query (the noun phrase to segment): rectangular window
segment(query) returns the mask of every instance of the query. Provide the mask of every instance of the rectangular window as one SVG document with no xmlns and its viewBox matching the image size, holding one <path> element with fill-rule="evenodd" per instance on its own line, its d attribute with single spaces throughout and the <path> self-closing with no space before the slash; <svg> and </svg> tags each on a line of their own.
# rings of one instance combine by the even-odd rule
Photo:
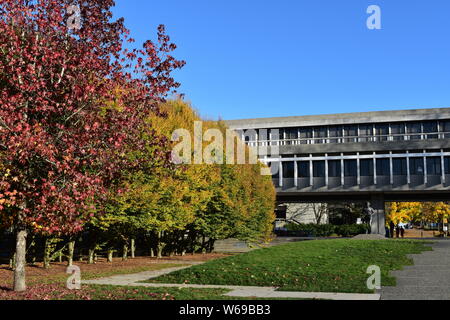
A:
<svg viewBox="0 0 450 320">
<path fill-rule="evenodd" d="M 393 174 L 396 175 L 407 175 L 407 163 L 406 158 L 394 158 L 393 161 Z"/>
<path fill-rule="evenodd" d="M 283 167 L 283 178 L 294 178 L 294 162 L 284 162 L 282 163 Z"/>
<path fill-rule="evenodd" d="M 407 123 L 407 132 L 409 135 L 409 139 L 412 140 L 416 140 L 421 139 L 421 135 L 412 135 L 415 133 L 421 133 L 422 131 L 420 122 L 411 122 Z"/>
<path fill-rule="evenodd" d="M 342 137 L 343 131 L 343 130 L 342 126 L 330 126 L 328 130 L 329 130 L 329 137 L 332 138 L 338 138 Z M 330 139 L 330 143 L 340 143 L 341 141 L 341 139 Z"/>
<path fill-rule="evenodd" d="M 321 144 L 326 143 L 326 139 L 323 138 L 327 138 L 328 133 L 327 132 L 327 128 L 325 127 L 317 127 L 315 128 L 314 129 L 314 138 L 315 144 Z"/>
<path fill-rule="evenodd" d="M 344 160 L 344 175 L 348 177 L 358 176 L 357 175 L 357 160 Z"/>
<path fill-rule="evenodd" d="M 360 175 L 363 176 L 373 176 L 374 174 L 373 168 L 374 170 L 373 160 L 371 159 L 361 159 L 360 162 Z"/>
<path fill-rule="evenodd" d="M 339 160 L 331 160 L 329 161 L 328 162 L 328 171 L 329 177 L 341 177 L 341 161 Z"/>
<path fill-rule="evenodd" d="M 389 125 L 385 124 L 376 124 L 375 127 L 375 132 L 377 137 L 376 140 L 379 141 L 387 141 L 388 139 L 389 129 Z"/>
<path fill-rule="evenodd" d="M 314 177 L 325 177 L 325 161 L 313 161 L 313 171 Z"/>
<path fill-rule="evenodd" d="M 310 165 L 309 161 L 299 161 L 298 163 L 297 161 L 298 169 L 298 177 L 301 178 L 309 178 L 310 176 Z"/>
<path fill-rule="evenodd" d="M 354 125 L 350 125 L 352 126 L 344 126 L 344 136 L 349 138 L 345 138 L 345 142 L 349 143 L 353 142 L 357 142 L 357 135 L 358 127 Z"/>
<path fill-rule="evenodd" d="M 423 132 L 426 133 L 434 133 L 425 135 L 425 139 L 437 139 L 438 137 L 438 125 L 437 121 L 425 121 L 427 122 L 423 122 Z"/>
<path fill-rule="evenodd" d="M 285 138 L 288 139 L 297 139 L 298 137 L 298 129 L 296 128 L 289 128 L 285 129 Z"/>
<path fill-rule="evenodd" d="M 376 162 L 377 176 L 389 176 L 390 174 L 390 160 L 388 159 L 376 159 Z"/>
<path fill-rule="evenodd" d="M 302 139 L 301 144 L 308 144 L 311 142 L 308 140 L 312 138 L 312 128 L 300 128 L 300 138 Z"/>
<path fill-rule="evenodd" d="M 368 142 L 373 141 L 373 125 L 360 125 L 359 128 L 359 142 Z"/>
<path fill-rule="evenodd" d="M 446 120 L 441 123 L 441 128 L 442 132 L 445 132 L 445 138 L 450 138 L 450 120 Z"/>
<path fill-rule="evenodd" d="M 444 162 L 445 174 L 450 174 L 450 157 L 444 157 Z"/>
<path fill-rule="evenodd" d="M 430 175 L 440 175 L 442 174 L 441 169 L 441 158 L 439 157 L 429 157 L 426 159 L 427 165 L 427 174 Z"/>
<path fill-rule="evenodd" d="M 421 157 L 413 157 L 415 158 L 410 158 L 410 174 L 413 175 L 424 175 L 424 159 Z"/>
<path fill-rule="evenodd" d="M 272 178 L 275 179 L 279 179 L 279 162 L 271 162 L 270 165 L 271 172 L 272 174 Z"/>
<path fill-rule="evenodd" d="M 391 126 L 391 132 L 394 141 L 404 140 L 405 128 L 405 124 L 403 123 L 392 123 Z"/>
</svg>

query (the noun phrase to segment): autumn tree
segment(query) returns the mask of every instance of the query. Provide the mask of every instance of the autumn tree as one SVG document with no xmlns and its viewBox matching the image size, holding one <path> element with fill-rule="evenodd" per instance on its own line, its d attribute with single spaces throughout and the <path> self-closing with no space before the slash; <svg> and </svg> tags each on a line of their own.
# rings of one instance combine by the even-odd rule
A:
<svg viewBox="0 0 450 320">
<path fill-rule="evenodd" d="M 17 235 L 16 246 L 16 265 L 14 277 L 14 290 L 25 291 L 25 245 L 28 230 L 41 230 L 48 234 L 69 234 L 79 232 L 93 216 L 102 212 L 103 194 L 107 194 L 121 178 L 122 169 L 139 168 L 139 158 L 132 159 L 123 151 L 129 149 L 139 150 L 143 144 L 142 133 L 145 127 L 153 145 L 165 144 L 144 122 L 151 114 L 157 113 L 157 103 L 177 84 L 170 75 L 171 71 L 182 66 L 183 62 L 175 60 L 169 53 L 175 49 L 160 26 L 158 33 L 159 45 L 148 40 L 141 49 L 124 50 L 123 40 L 131 41 L 121 19 L 112 22 L 111 8 L 115 3 L 111 0 L 98 0 L 76 1 L 81 14 L 81 27 L 73 29 L 67 21 L 66 9 L 74 3 L 70 0 L 0 0 L 0 169 L 0 213 L 2 223 L 14 226 Z M 166 155 L 156 151 L 148 157 Z"/>
</svg>

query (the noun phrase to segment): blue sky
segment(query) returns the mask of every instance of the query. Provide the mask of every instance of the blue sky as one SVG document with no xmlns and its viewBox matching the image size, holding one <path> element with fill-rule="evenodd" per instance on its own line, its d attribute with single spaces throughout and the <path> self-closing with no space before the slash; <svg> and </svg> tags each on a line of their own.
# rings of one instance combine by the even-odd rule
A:
<svg viewBox="0 0 450 320">
<path fill-rule="evenodd" d="M 154 39 L 157 25 L 165 24 L 169 35 L 178 46 L 175 56 L 187 61 L 186 67 L 176 73 L 176 78 L 183 86 L 179 89 L 203 116 L 212 119 L 231 119 L 404 109 L 417 108 L 450 107 L 450 0 L 341 0 L 170 0 L 159 1 L 143 0 L 116 0 L 115 15 L 124 17 L 136 40 Z M 382 30 L 370 30 L 366 28 L 367 8 L 371 3 L 381 7 Z"/>
</svg>

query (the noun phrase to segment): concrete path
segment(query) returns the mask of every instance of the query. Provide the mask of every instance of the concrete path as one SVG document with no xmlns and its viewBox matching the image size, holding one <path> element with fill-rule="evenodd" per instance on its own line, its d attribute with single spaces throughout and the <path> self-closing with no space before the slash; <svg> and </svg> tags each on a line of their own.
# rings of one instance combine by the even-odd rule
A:
<svg viewBox="0 0 450 320">
<path fill-rule="evenodd" d="M 397 287 L 384 287 L 380 290 L 381 300 L 450 300 L 450 240 L 433 240 L 437 242 L 431 244 L 433 251 L 426 251 L 420 254 L 407 255 L 414 260 L 414 265 L 410 266 L 406 266 L 401 270 L 393 271 L 389 273 L 397 279 Z"/>
<path fill-rule="evenodd" d="M 190 264 L 188 265 L 151 271 L 148 271 L 132 274 L 119 275 L 92 280 L 82 280 L 83 284 L 111 285 L 120 286 L 164 287 L 189 288 L 197 288 L 201 289 L 212 288 L 219 288 L 232 290 L 224 295 L 234 297 L 261 298 L 289 298 L 312 299 L 341 300 L 380 300 L 380 294 L 365 294 L 343 293 L 308 292 L 297 292 L 277 291 L 276 287 L 235 286 L 227 285 L 210 285 L 188 284 L 172 284 L 146 283 L 139 282 L 154 278 L 175 271 L 184 269 L 190 267 L 190 265 L 204 263 L 196 261 L 197 262 L 184 262 Z"/>
</svg>

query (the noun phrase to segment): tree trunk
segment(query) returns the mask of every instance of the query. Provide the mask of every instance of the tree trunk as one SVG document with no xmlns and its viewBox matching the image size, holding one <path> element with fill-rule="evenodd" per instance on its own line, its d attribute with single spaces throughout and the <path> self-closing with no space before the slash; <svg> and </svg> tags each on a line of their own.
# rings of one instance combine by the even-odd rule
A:
<svg viewBox="0 0 450 320">
<path fill-rule="evenodd" d="M 94 248 L 90 248 L 88 252 L 88 264 L 94 264 L 94 258 L 95 250 Z"/>
<path fill-rule="evenodd" d="M 154 255 L 155 257 L 154 252 L 153 248 L 150 248 L 150 255 L 153 259 Z"/>
<path fill-rule="evenodd" d="M 46 237 L 44 251 L 43 264 L 45 269 L 49 269 L 50 268 L 51 252 L 51 241 L 49 237 Z"/>
<path fill-rule="evenodd" d="M 73 257 L 74 255 L 75 241 L 73 240 L 68 243 L 68 253 L 67 257 L 68 261 L 68 266 L 72 266 L 73 264 Z"/>
<path fill-rule="evenodd" d="M 14 271 L 14 291 L 19 292 L 26 290 L 25 271 L 26 259 L 26 244 L 27 230 L 21 230 L 17 232 L 16 241 L 16 265 Z"/>
<path fill-rule="evenodd" d="M 131 258 L 134 259 L 135 257 L 135 252 L 136 248 L 135 243 L 135 239 L 133 238 L 132 237 L 130 246 L 131 248 Z"/>
<path fill-rule="evenodd" d="M 126 242 L 123 246 L 123 250 L 122 254 L 123 252 L 122 259 L 124 261 L 126 261 L 128 257 L 128 245 Z"/>
<path fill-rule="evenodd" d="M 113 256 L 114 250 L 111 248 L 107 250 L 107 262 L 111 262 L 109 263 L 113 262 Z"/>
</svg>

